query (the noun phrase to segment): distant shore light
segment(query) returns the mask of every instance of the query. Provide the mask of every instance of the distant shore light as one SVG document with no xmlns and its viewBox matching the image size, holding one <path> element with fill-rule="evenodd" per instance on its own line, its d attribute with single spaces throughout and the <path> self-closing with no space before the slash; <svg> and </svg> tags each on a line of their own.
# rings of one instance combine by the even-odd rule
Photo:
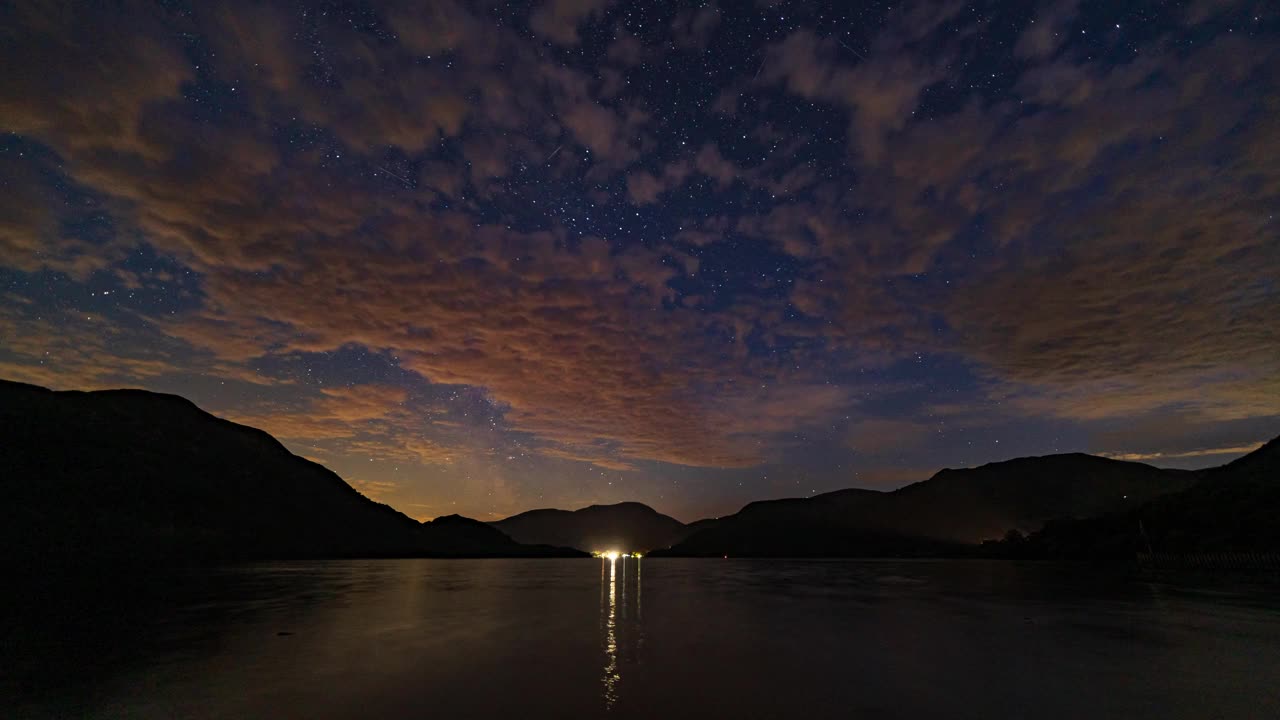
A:
<svg viewBox="0 0 1280 720">
<path fill-rule="evenodd" d="M 628 557 L 638 559 L 644 556 L 639 552 L 625 552 L 614 550 L 604 551 L 598 550 L 592 552 L 592 556 L 613 561 L 622 558 L 624 559 Z"/>
</svg>

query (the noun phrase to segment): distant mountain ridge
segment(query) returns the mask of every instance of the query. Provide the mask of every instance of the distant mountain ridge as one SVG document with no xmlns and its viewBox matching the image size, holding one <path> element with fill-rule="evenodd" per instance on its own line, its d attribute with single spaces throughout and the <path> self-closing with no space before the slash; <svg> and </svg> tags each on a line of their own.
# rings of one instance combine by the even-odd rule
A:
<svg viewBox="0 0 1280 720">
<path fill-rule="evenodd" d="M 943 469 L 926 480 L 887 492 L 852 487 L 807 498 L 786 498 L 751 502 L 732 515 L 684 524 L 637 502 L 593 506 L 575 511 L 544 509 L 528 511 L 492 524 L 520 541 L 565 545 L 585 550 L 624 549 L 655 551 L 657 555 L 754 555 L 758 556 L 887 555 L 945 555 L 966 552 L 983 541 L 1002 537 L 1011 530 L 1032 533 L 1053 519 L 1092 516 L 1140 506 L 1151 499 L 1191 487 L 1199 476 L 1196 472 L 1162 469 L 1143 464 L 1074 453 L 993 462 L 976 468 Z"/>
<path fill-rule="evenodd" d="M 1197 482 L 1182 491 L 1157 497 L 1139 506 L 1090 517 L 1052 523 L 1025 539 L 1015 538 L 1002 547 L 1005 554 L 1024 557 L 1111 561 L 1127 561 L 1139 554 L 1185 555 L 1199 553 L 1280 553 L 1280 436 L 1254 451 L 1225 465 L 1197 472 Z"/>
<path fill-rule="evenodd" d="M 490 524 L 520 542 L 568 546 L 587 551 L 598 551 L 647 552 L 656 548 L 665 548 L 684 539 L 691 532 L 685 524 L 639 502 L 626 502 L 610 505 L 594 505 L 574 511 L 554 509 L 535 509 Z"/>
<path fill-rule="evenodd" d="M 944 554 L 1002 536 L 1010 530 L 1035 531 L 1054 518 L 1083 517 L 1138 506 L 1153 498 L 1190 487 L 1198 474 L 1079 454 L 1067 454 L 1007 460 L 963 470 L 943 469 L 929 479 L 888 492 L 850 488 L 812 497 L 753 502 L 737 513 L 703 525 L 701 529 L 660 554 L 702 556 L 727 555 L 913 555 Z"/>
<path fill-rule="evenodd" d="M 486 523 L 453 516 L 422 524 L 359 493 L 326 467 L 294 455 L 267 433 L 212 416 L 184 398 L 138 390 L 60 391 L 0 380 L 0 491 L 0 533 L 9 560 L 17 564 L 120 562 L 192 562 L 309 557 L 496 556 L 544 556 L 581 555 L 569 549 L 520 545 Z"/>
<path fill-rule="evenodd" d="M 293 454 L 267 433 L 212 416 L 183 398 L 137 390 L 61 392 L 0 379 L 0 538 L 10 562 L 31 570 L 74 563 L 212 562 L 284 558 L 379 557 L 529 557 L 580 556 L 592 550 L 638 551 L 677 556 L 936 556 L 973 554 L 979 543 L 1008 535 L 1007 541 L 987 544 L 995 554 L 1026 557 L 1117 558 L 1143 552 L 1280 551 L 1280 437 L 1225 466 L 1192 472 L 1077 454 L 1012 459 L 967 469 L 943 469 L 927 480 L 887 492 L 853 488 L 813 496 L 751 502 L 732 515 L 685 524 L 638 502 L 591 506 L 573 511 L 540 508 L 488 524 L 454 515 L 420 523 L 357 492 L 329 469 Z"/>
</svg>

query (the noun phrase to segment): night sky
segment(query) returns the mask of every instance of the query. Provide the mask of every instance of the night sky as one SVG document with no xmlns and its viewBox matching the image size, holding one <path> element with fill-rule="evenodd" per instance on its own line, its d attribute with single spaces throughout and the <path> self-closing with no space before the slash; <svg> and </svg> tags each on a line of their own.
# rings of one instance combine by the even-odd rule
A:
<svg viewBox="0 0 1280 720">
<path fill-rule="evenodd" d="M 491 520 L 530 508 L 638 500 L 686 521 L 733 511 L 752 499 L 907 484 L 940 469 L 1034 454 L 1083 451 L 1188 468 L 1222 463 L 1280 433 L 1280 6 L 1272 2 L 1001 2 L 629 4 L 583 0 L 475 5 L 433 1 L 380 3 L 0 2 L 0 376 L 66 390 L 133 386 L 184 395 L 217 415 L 268 430 L 295 452 L 326 464 L 366 494 L 420 519 L 455 513 Z"/>
</svg>

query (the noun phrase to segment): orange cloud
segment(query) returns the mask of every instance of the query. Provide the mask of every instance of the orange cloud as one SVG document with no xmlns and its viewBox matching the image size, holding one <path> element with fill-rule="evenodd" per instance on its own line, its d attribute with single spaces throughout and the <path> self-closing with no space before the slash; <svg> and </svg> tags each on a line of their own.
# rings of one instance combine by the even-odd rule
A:
<svg viewBox="0 0 1280 720">
<path fill-rule="evenodd" d="M 199 7 L 190 19 L 127 3 L 94 7 L 16 3 L 0 51 L 4 67 L 38 68 L 0 85 L 2 128 L 43 150 L 40 159 L 0 159 L 0 249 L 5 267 L 24 273 L 54 271 L 82 282 L 100 273 L 140 285 L 140 271 L 123 265 L 144 246 L 200 278 L 179 311 L 151 316 L 126 308 L 109 320 L 69 307 L 39 316 L 12 302 L 0 314 L 0 373 L 58 387 L 151 383 L 179 372 L 256 382 L 263 360 L 363 345 L 427 382 L 485 388 L 531 453 L 625 471 L 651 460 L 695 467 L 747 467 L 772 459 L 798 436 L 828 432 L 854 401 L 840 374 L 928 351 L 964 365 L 1009 414 L 1093 423 L 1180 406 L 1215 422 L 1278 414 L 1280 263 L 1271 211 L 1280 204 L 1276 49 L 1238 35 L 1173 53 L 1157 45 L 1127 62 L 1103 66 L 1061 48 L 1051 31 L 1069 26 L 1073 4 L 1050 6 L 1017 41 L 1021 67 L 1005 100 L 957 94 L 955 111 L 939 114 L 921 99 L 965 53 L 962 2 L 914 3 L 898 8 L 854 50 L 817 30 L 799 29 L 766 46 L 763 59 L 705 98 L 726 113 L 797 97 L 839 114 L 847 152 L 832 162 L 814 139 L 741 113 L 715 122 L 742 123 L 743 145 L 698 139 L 686 149 L 659 142 L 668 121 L 624 89 L 642 63 L 703 48 L 716 34 L 721 13 L 711 6 L 674 15 L 671 47 L 616 30 L 597 74 L 559 61 L 587 23 L 608 21 L 602 2 L 543 2 L 528 19 L 537 40 L 460 3 L 379 4 L 385 38 L 330 22 L 315 26 L 324 62 L 305 60 L 298 15 L 269 4 Z M 293 404 L 243 404 L 234 417 L 324 449 L 404 462 L 459 466 L 493 450 L 482 438 L 413 409 L 401 389 L 364 386 L 299 390 Z M 558 215 L 544 201 L 563 188 L 600 204 L 627 197 L 639 211 L 688 219 L 628 244 L 582 232 L 579 207 Z M 216 52 L 201 71 L 234 88 L 236 123 L 195 116 L 185 95 L 198 79 L 180 39 L 196 26 Z M 93 242 L 60 224 L 61 184 L 85 189 L 119 232 Z M 777 271 L 689 288 L 689 276 L 728 271 L 740 243 L 779 256 Z M 923 429 L 882 423 L 854 427 L 855 445 L 889 447 Z M 690 209 L 684 189 L 721 198 L 738 189 L 753 196 L 746 209 Z M 961 30 L 927 56 L 920 48 L 942 22 Z"/>
</svg>

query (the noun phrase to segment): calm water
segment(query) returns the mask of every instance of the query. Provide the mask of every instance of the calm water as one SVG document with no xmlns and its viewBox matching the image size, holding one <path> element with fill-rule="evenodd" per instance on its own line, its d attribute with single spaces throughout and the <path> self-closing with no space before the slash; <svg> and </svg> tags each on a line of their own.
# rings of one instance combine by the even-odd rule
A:
<svg viewBox="0 0 1280 720">
<path fill-rule="evenodd" d="M 549 717 L 1166 718 L 1280 718 L 1280 610 L 1274 589 L 1191 590 L 994 562 L 892 562 L 645 559 L 611 562 L 598 560 L 366 561 L 272 564 L 153 578 L 142 586 L 108 582 L 83 599 L 49 598 L 44 607 L 81 607 L 57 623 L 10 623 L 6 628 L 5 688 L 19 700 L 16 716 L 190 718 Z"/>
</svg>

